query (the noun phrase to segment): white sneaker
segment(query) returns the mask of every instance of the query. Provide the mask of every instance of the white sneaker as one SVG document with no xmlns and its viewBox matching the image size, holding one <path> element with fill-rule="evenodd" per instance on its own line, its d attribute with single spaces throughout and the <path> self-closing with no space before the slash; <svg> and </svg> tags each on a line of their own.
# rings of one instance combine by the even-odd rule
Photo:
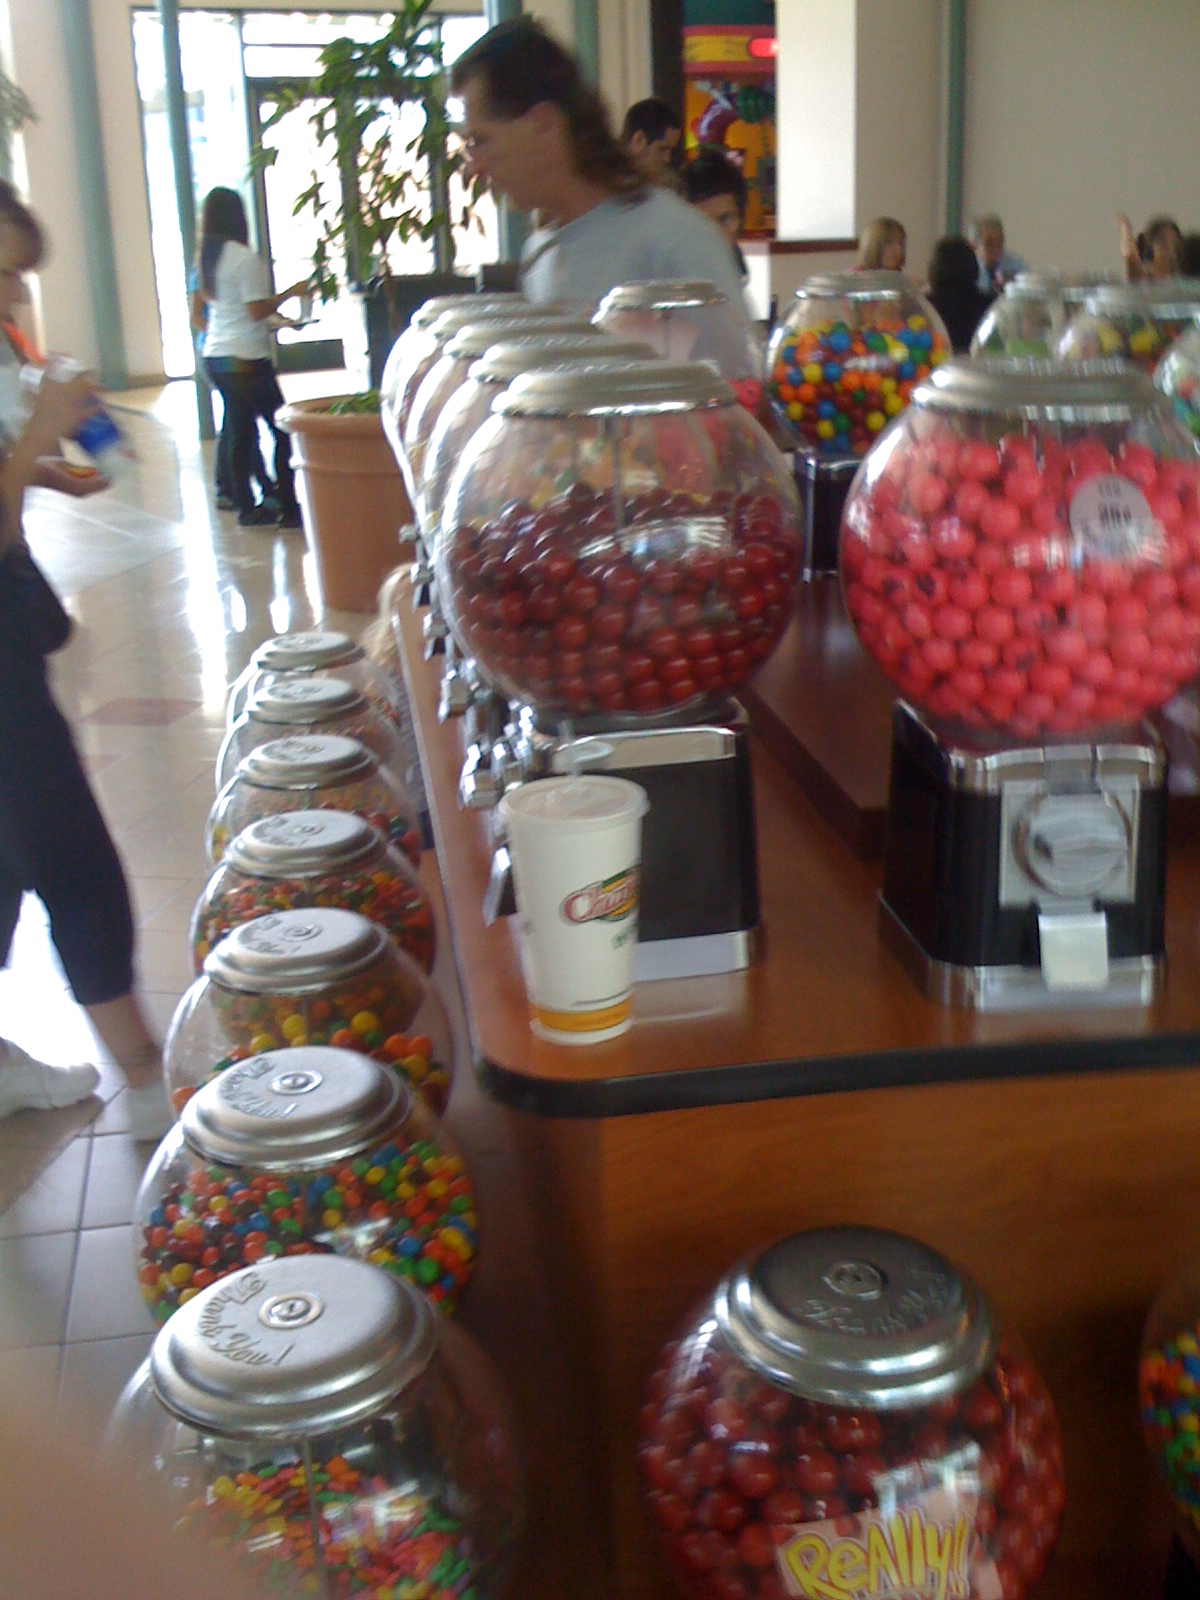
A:
<svg viewBox="0 0 1200 1600">
<path fill-rule="evenodd" d="M 125 1092 L 131 1134 L 135 1141 L 158 1141 L 171 1129 L 175 1119 L 163 1082 L 159 1079 L 141 1087 L 129 1086 Z"/>
<path fill-rule="evenodd" d="M 100 1074 L 93 1064 L 58 1067 L 39 1061 L 12 1042 L 0 1040 L 0 1120 L 23 1109 L 44 1110 L 62 1108 L 77 1103 L 92 1094 L 100 1082 Z"/>
</svg>

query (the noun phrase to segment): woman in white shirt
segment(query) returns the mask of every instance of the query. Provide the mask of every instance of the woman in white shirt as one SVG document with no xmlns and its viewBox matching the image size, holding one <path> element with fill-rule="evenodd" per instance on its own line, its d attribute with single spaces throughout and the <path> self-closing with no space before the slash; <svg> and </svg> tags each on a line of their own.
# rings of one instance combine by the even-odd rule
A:
<svg viewBox="0 0 1200 1600">
<path fill-rule="evenodd" d="M 242 200 L 236 191 L 218 186 L 204 200 L 192 313 L 193 325 L 204 330 L 204 363 L 224 403 L 230 491 L 242 525 L 299 527 L 300 521 L 289 458 L 290 444 L 274 423 L 275 411 L 284 403 L 272 362 L 268 319 L 284 301 L 305 290 L 307 280 L 273 294 L 268 264 L 248 247 L 248 226 Z M 274 436 L 279 510 L 255 502 L 251 481 L 259 417 L 265 419 Z"/>
</svg>

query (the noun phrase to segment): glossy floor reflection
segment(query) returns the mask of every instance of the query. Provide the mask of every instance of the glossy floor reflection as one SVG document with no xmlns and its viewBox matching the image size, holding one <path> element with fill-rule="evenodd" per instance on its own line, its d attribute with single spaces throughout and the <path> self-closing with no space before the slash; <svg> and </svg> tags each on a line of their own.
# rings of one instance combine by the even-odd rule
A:
<svg viewBox="0 0 1200 1600">
<path fill-rule="evenodd" d="M 157 1027 L 163 1030 L 189 978 L 184 936 L 192 906 L 205 878 L 201 832 L 213 795 L 213 765 L 223 731 L 226 690 L 259 642 L 274 633 L 311 625 L 319 616 L 303 533 L 244 528 L 213 508 L 211 450 L 195 438 L 195 398 L 191 384 L 171 384 L 164 391 L 115 401 L 139 457 L 128 482 L 83 503 L 39 492 L 30 497 L 26 529 L 31 546 L 78 623 L 75 637 L 54 662 L 55 685 L 127 867 L 138 921 L 138 979 Z M 27 896 L 9 968 L 0 972 L 0 1032 L 49 1060 L 101 1062 L 100 1095 L 79 1107 L 56 1113 L 24 1113 L 0 1122 L 0 1405 L 11 1392 L 38 1406 L 69 1409 L 74 1425 L 97 1425 L 149 1344 L 151 1329 L 133 1278 L 128 1218 L 149 1149 L 129 1139 L 122 1113 L 121 1078 L 100 1054 L 57 962 L 40 903 Z M 330 613 L 328 620 L 355 632 L 365 619 Z M 289 392 L 315 392 L 312 378 L 289 384 Z M 324 375 L 329 391 L 345 385 Z"/>
</svg>

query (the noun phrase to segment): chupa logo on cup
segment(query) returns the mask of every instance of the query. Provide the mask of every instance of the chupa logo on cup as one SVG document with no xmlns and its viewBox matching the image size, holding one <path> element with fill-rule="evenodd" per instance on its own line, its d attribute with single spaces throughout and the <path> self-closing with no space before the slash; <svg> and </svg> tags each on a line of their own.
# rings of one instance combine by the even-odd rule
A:
<svg viewBox="0 0 1200 1600">
<path fill-rule="evenodd" d="M 577 925 L 593 921 L 617 922 L 624 919 L 637 910 L 639 889 L 639 870 L 635 867 L 571 893 L 562 901 L 561 913 L 568 922 Z"/>
</svg>

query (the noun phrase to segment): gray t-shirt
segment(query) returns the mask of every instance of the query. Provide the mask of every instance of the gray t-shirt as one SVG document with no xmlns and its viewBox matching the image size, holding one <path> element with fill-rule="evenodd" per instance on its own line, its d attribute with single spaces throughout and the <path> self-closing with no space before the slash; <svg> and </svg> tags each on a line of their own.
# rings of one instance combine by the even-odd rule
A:
<svg viewBox="0 0 1200 1600">
<path fill-rule="evenodd" d="M 522 254 L 521 281 L 524 292 L 534 304 L 552 302 L 586 309 L 589 316 L 606 292 L 620 284 L 667 279 L 705 280 L 714 283 L 749 327 L 737 263 L 729 243 L 709 218 L 676 195 L 660 187 L 650 187 L 629 198 L 610 198 L 564 226 L 539 230 L 530 237 Z"/>
</svg>

